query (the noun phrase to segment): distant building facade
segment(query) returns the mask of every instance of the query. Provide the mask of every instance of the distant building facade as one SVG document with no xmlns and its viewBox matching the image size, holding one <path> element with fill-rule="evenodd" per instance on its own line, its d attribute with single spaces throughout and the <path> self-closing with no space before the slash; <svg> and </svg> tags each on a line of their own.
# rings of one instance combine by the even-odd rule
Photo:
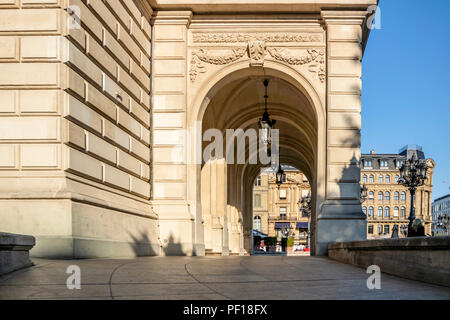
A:
<svg viewBox="0 0 450 320">
<path fill-rule="evenodd" d="M 409 218 L 411 200 L 408 188 L 398 184 L 400 176 L 400 169 L 407 159 L 414 154 L 420 159 L 426 159 L 421 147 L 417 146 L 407 146 L 400 150 L 399 154 L 377 154 L 374 149 L 370 154 L 363 154 L 361 158 L 361 186 L 366 185 L 368 192 L 368 197 L 362 204 L 362 208 L 367 218 L 367 239 L 390 238 L 395 225 L 398 228 L 400 237 L 405 237 L 405 232 L 409 223 L 408 216 Z M 427 174 L 427 178 L 424 185 L 418 188 L 415 199 L 416 218 L 421 219 L 424 225 L 426 234 L 431 235 L 432 228 L 431 205 L 433 182 L 433 173 L 435 165 L 433 159 L 427 159 L 428 170 Z"/>
<path fill-rule="evenodd" d="M 254 229 L 263 233 L 271 237 L 277 237 L 289 229 L 290 235 L 294 237 L 294 243 L 298 245 L 307 245 L 308 241 L 308 230 L 310 218 L 303 213 L 299 206 L 300 201 L 311 193 L 311 188 L 308 180 L 305 175 L 294 167 L 286 166 L 282 166 L 285 173 L 283 180 L 283 184 L 278 188 L 276 181 L 275 173 L 270 169 L 262 170 L 261 175 L 256 179 L 253 194 Z"/>
<path fill-rule="evenodd" d="M 437 236 L 448 235 L 448 230 L 442 225 L 447 223 L 450 216 L 450 194 L 445 196 L 437 199 L 433 202 L 432 207 L 432 235 Z M 448 228 L 448 223 L 446 227 Z"/>
</svg>

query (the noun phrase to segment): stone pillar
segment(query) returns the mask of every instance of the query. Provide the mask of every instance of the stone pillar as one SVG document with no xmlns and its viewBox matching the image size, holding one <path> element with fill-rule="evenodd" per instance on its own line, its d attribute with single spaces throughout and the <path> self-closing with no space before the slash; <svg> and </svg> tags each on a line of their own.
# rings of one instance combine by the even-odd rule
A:
<svg viewBox="0 0 450 320">
<path fill-rule="evenodd" d="M 188 165 L 191 159 L 187 159 L 188 147 L 186 142 L 188 138 L 186 123 L 186 99 L 187 65 L 186 61 L 187 49 L 188 28 L 192 17 L 192 11 L 156 11 L 153 16 L 153 54 L 152 58 L 153 72 L 153 135 L 154 175 L 153 179 L 154 189 L 152 204 L 159 216 L 161 239 L 163 246 L 167 248 L 164 253 L 168 255 L 204 255 L 204 248 L 203 243 L 197 243 L 196 233 L 201 225 L 197 195 L 190 196 L 190 190 L 195 189 L 201 177 L 190 179 L 191 186 L 187 184 Z"/>
<path fill-rule="evenodd" d="M 366 221 L 359 201 L 360 189 L 360 171 L 358 166 L 360 159 L 361 99 L 361 76 L 362 42 L 363 23 L 366 15 L 366 11 L 322 11 L 322 15 L 325 25 L 327 36 L 327 68 L 328 72 L 327 105 L 327 153 L 326 198 L 318 217 L 316 255 L 323 255 L 327 253 L 327 245 L 331 242 L 339 241 L 360 240 L 366 238 Z"/>
</svg>

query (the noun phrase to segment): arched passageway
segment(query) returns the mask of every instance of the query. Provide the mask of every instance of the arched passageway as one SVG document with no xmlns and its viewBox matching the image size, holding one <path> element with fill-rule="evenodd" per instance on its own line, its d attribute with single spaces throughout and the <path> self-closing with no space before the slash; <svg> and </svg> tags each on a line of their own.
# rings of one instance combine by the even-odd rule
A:
<svg viewBox="0 0 450 320">
<path fill-rule="evenodd" d="M 198 167 L 201 182 L 199 188 L 205 247 L 206 253 L 223 255 L 234 254 L 249 254 L 251 250 L 252 227 L 253 223 L 252 202 L 253 183 L 262 168 L 268 165 L 259 160 L 255 163 L 251 158 L 255 152 L 250 146 L 250 134 L 245 141 L 245 160 L 237 164 L 238 139 L 230 140 L 226 130 L 236 130 L 241 129 L 245 132 L 258 132 L 258 121 L 264 110 L 264 80 L 269 79 L 269 112 L 272 119 L 276 120 L 275 129 L 279 129 L 279 159 L 281 163 L 292 165 L 305 173 L 312 186 L 313 207 L 312 220 L 315 220 L 317 210 L 319 187 L 324 183 L 319 181 L 320 173 L 324 166 L 319 166 L 320 157 L 319 124 L 323 120 L 319 105 L 313 105 L 311 96 L 305 93 L 305 89 L 286 75 L 276 71 L 253 74 L 249 69 L 234 72 L 225 77 L 212 88 L 203 102 L 204 110 L 200 110 L 199 119 L 202 125 L 202 165 Z M 221 133 L 224 143 L 222 152 L 211 151 L 211 143 L 215 141 L 214 130 Z M 226 159 L 228 150 L 234 142 L 235 156 L 232 161 Z M 314 239 L 315 231 L 313 222 L 311 231 Z"/>
</svg>

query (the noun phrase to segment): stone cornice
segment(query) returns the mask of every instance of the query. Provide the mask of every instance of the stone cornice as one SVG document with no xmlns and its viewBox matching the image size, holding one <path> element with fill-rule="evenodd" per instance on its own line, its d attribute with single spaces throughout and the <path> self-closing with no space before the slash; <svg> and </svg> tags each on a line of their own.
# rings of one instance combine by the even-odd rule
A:
<svg viewBox="0 0 450 320">
<path fill-rule="evenodd" d="M 241 13 L 247 12 L 256 13 L 267 12 L 271 13 L 290 12 L 319 12 L 323 9 L 330 8 L 337 8 L 346 10 L 357 9 L 365 9 L 372 5 L 376 5 L 379 0 L 147 0 L 154 9 L 159 10 L 190 10 L 196 13 L 214 13 L 218 12 L 222 13 L 226 12 Z"/>
<path fill-rule="evenodd" d="M 193 14 L 192 11 L 154 11 L 152 19 L 152 23 L 156 25 L 167 24 L 173 25 L 175 24 L 188 26 L 190 23 L 192 19 Z"/>
<path fill-rule="evenodd" d="M 368 14 L 366 10 L 358 11 L 336 10 L 322 10 L 321 15 L 323 19 L 327 25 L 362 25 L 362 24 L 366 18 L 367 14 Z"/>
</svg>

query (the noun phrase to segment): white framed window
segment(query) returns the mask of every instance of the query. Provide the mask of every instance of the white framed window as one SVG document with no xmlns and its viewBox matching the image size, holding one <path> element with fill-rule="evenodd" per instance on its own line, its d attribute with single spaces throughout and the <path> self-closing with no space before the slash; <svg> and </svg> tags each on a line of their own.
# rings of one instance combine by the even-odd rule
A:
<svg viewBox="0 0 450 320">
<path fill-rule="evenodd" d="M 380 160 L 380 168 L 388 168 L 389 166 L 389 161 L 387 160 Z"/>
<path fill-rule="evenodd" d="M 397 174 L 395 177 L 395 181 L 397 184 L 400 178 L 399 174 L 398 176 Z"/>
<path fill-rule="evenodd" d="M 369 217 L 373 217 L 374 215 L 374 207 L 369 207 Z"/>
<path fill-rule="evenodd" d="M 400 214 L 401 217 L 406 217 L 406 208 L 405 207 L 401 207 Z"/>
<path fill-rule="evenodd" d="M 255 182 L 255 186 L 261 186 L 262 182 L 261 176 L 258 176 Z"/>
<path fill-rule="evenodd" d="M 384 217 L 390 217 L 390 208 L 389 207 L 385 207 L 384 212 Z"/>
<path fill-rule="evenodd" d="M 381 190 L 378 194 L 378 200 L 382 201 L 384 197 L 383 191 L 382 193 Z"/>
<path fill-rule="evenodd" d="M 379 183 L 383 183 L 384 182 L 384 178 L 383 175 L 380 174 L 379 177 L 378 181 Z"/>
<path fill-rule="evenodd" d="M 395 217 L 399 217 L 399 207 L 394 207 L 393 216 Z"/>
<path fill-rule="evenodd" d="M 368 197 L 369 200 L 374 200 L 374 192 L 372 191 L 370 191 Z"/>
<path fill-rule="evenodd" d="M 370 175 L 369 178 L 369 183 L 374 183 L 374 175 Z"/>
<path fill-rule="evenodd" d="M 405 201 L 406 199 L 406 192 L 402 192 L 400 198 L 401 201 Z"/>
<path fill-rule="evenodd" d="M 372 168 L 372 161 L 371 159 L 368 159 L 364 160 L 364 168 L 368 168 L 368 169 Z"/>
<path fill-rule="evenodd" d="M 386 192 L 384 198 L 385 201 L 390 201 L 390 192 Z"/>
<path fill-rule="evenodd" d="M 391 183 L 391 179 L 390 175 L 386 175 L 385 180 L 385 181 L 387 184 Z"/>
<path fill-rule="evenodd" d="M 279 193 L 280 197 L 280 199 L 287 199 L 287 190 L 285 189 L 280 189 Z"/>
<path fill-rule="evenodd" d="M 378 217 L 383 217 L 383 207 L 378 207 L 378 212 L 377 213 Z"/>
<path fill-rule="evenodd" d="M 367 175 L 364 175 L 362 181 L 363 179 L 363 183 L 367 183 L 368 181 Z"/>
<path fill-rule="evenodd" d="M 254 219 L 254 224 L 253 229 L 261 232 L 261 217 L 259 216 L 255 216 Z"/>
<path fill-rule="evenodd" d="M 383 231 L 383 226 L 382 225 L 378 225 L 378 234 L 381 235 L 382 235 Z"/>
<path fill-rule="evenodd" d="M 367 207 L 363 207 L 362 210 L 365 216 L 366 215 L 367 217 Z"/>
<path fill-rule="evenodd" d="M 394 201 L 399 201 L 399 192 L 394 192 Z"/>
</svg>

